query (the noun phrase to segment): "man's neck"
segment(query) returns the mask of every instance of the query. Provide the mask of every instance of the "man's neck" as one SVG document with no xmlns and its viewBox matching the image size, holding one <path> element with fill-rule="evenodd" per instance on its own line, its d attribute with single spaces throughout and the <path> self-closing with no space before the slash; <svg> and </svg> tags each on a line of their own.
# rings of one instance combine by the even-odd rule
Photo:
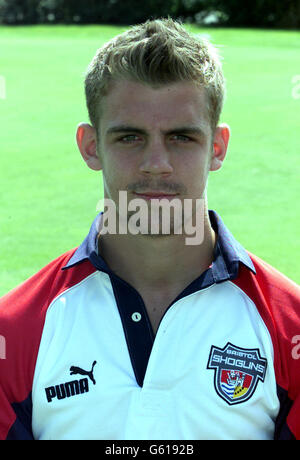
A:
<svg viewBox="0 0 300 460">
<path fill-rule="evenodd" d="M 159 236 L 141 235 L 108 235 L 100 235 L 98 242 L 99 253 L 113 272 L 141 292 L 150 288 L 165 292 L 183 289 L 209 267 L 212 262 L 216 236 L 213 230 L 207 213 L 204 220 L 204 235 L 202 243 L 198 245 L 186 245 L 185 235 L 163 235 Z"/>
</svg>

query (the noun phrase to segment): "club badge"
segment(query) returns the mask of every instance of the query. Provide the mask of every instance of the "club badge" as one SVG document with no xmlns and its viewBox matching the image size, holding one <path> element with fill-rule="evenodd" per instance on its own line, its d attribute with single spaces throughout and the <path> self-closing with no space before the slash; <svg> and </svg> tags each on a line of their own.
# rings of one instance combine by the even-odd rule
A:
<svg viewBox="0 0 300 460">
<path fill-rule="evenodd" d="M 215 374 L 214 377 L 214 383 L 217 394 L 230 405 L 238 404 L 249 400 L 253 394 L 259 381 L 264 382 L 267 365 L 267 360 L 261 357 L 258 349 L 247 349 L 236 346 L 228 342 L 223 349 L 215 346 L 211 347 L 209 359 L 207 365 L 207 369 L 213 369 Z"/>
</svg>

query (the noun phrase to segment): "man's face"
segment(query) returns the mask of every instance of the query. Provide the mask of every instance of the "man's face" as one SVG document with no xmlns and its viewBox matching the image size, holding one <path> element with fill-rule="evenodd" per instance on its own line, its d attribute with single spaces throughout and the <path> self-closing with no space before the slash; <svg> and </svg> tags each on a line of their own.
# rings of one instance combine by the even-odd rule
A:
<svg viewBox="0 0 300 460">
<path fill-rule="evenodd" d="M 208 118 L 206 97 L 204 91 L 198 88 L 192 83 L 178 83 L 163 86 L 157 89 L 138 83 L 126 81 L 118 81 L 104 99 L 99 131 L 100 139 L 98 150 L 102 163 L 105 186 L 105 198 L 115 198 L 119 190 L 127 190 L 132 198 L 137 196 L 134 194 L 154 191 L 180 194 L 180 198 L 199 198 L 203 196 L 210 164 L 212 143 L 212 134 Z"/>
<path fill-rule="evenodd" d="M 144 198 L 149 204 L 149 199 L 160 198 L 198 199 L 204 197 L 208 174 L 211 167 L 213 136 L 209 121 L 205 91 L 189 82 L 182 82 L 162 86 L 156 89 L 139 83 L 127 81 L 117 81 L 103 101 L 99 132 L 99 142 L 97 148 L 103 171 L 104 197 L 111 199 L 118 205 L 119 191 L 127 191 L 128 201 L 135 198 Z"/>
</svg>

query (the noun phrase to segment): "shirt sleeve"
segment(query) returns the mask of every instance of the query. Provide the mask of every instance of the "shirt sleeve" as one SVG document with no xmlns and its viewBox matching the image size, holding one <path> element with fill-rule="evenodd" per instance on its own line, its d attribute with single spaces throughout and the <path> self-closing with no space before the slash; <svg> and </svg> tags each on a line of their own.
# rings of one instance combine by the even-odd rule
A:
<svg viewBox="0 0 300 460">
<path fill-rule="evenodd" d="M 32 389 L 36 362 L 37 358 L 47 310 L 53 299 L 63 290 L 67 288 L 70 281 L 70 272 L 61 270 L 74 251 L 73 249 L 53 261 L 27 280 L 0 299 L 0 334 L 4 351 L 1 356 L 0 363 L 0 440 L 28 440 L 33 439 L 32 426 Z"/>
<path fill-rule="evenodd" d="M 300 287 L 268 264 L 252 254 L 251 255 L 256 271 L 256 276 L 242 268 L 239 279 L 235 282 L 254 302 L 267 328 L 272 340 L 274 355 L 273 363 L 277 387 L 277 393 L 280 405 L 279 413 L 275 422 L 274 440 L 300 440 L 300 346 L 296 349 L 295 338 L 299 337 L 300 325 Z"/>
</svg>

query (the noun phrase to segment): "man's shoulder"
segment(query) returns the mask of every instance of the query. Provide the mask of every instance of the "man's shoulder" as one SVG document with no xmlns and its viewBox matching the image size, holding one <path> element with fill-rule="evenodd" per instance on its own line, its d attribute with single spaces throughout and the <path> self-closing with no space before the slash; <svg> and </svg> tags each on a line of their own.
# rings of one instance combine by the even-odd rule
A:
<svg viewBox="0 0 300 460">
<path fill-rule="evenodd" d="M 300 286 L 294 281 L 281 272 L 273 266 L 268 263 L 264 260 L 253 254 L 248 251 L 248 253 L 254 265 L 256 272 L 256 278 L 259 284 L 264 291 L 268 291 L 270 295 L 276 293 L 276 296 L 280 298 L 281 296 L 290 297 L 300 304 Z"/>
<path fill-rule="evenodd" d="M 3 321 L 14 318 L 14 320 L 20 317 L 31 315 L 37 316 L 43 314 L 43 310 L 47 309 L 52 300 L 61 292 L 67 289 L 91 272 L 95 270 L 88 260 L 81 263 L 79 268 L 63 270 L 63 268 L 68 262 L 73 255 L 77 248 L 73 248 L 56 258 L 50 262 L 36 273 L 6 294 L 0 298 L 0 319 Z"/>
<path fill-rule="evenodd" d="M 246 267 L 242 265 L 238 277 L 233 281 L 252 301 L 256 307 L 260 315 L 266 324 L 269 330 L 281 334 L 281 337 L 292 337 L 300 332 L 300 286 L 266 261 L 255 255 L 247 251 L 255 269 L 255 274 Z"/>
<path fill-rule="evenodd" d="M 292 280 L 268 263 L 255 255 L 249 253 L 255 268 L 256 274 L 247 274 L 245 269 L 241 275 L 241 286 L 244 292 L 252 299 L 270 330 L 275 326 L 277 335 L 279 332 L 282 338 L 288 338 L 290 346 L 291 338 L 298 334 L 300 329 L 300 286 Z"/>
</svg>

